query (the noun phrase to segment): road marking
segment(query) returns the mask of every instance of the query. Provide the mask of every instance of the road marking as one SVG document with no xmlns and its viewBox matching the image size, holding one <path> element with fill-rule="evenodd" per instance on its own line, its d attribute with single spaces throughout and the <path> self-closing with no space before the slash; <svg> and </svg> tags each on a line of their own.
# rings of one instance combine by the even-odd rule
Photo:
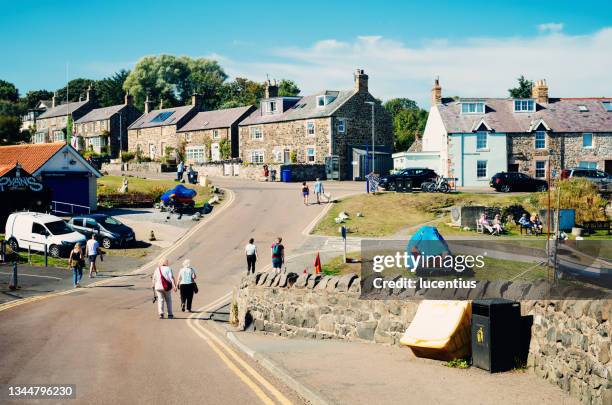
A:
<svg viewBox="0 0 612 405">
<path fill-rule="evenodd" d="M 57 277 L 47 276 L 39 275 L 35 275 L 29 274 L 19 273 L 19 277 L 31 277 L 44 278 L 48 278 L 58 280 L 62 280 L 61 278 Z M 5 272 L 0 272 L 0 274 L 9 275 L 13 275 L 13 273 Z"/>
<path fill-rule="evenodd" d="M 134 274 L 156 264 L 161 258 L 170 254 L 187 242 L 190 237 L 206 224 L 215 218 L 235 201 L 235 193 L 227 189 L 222 189 L 229 195 L 228 200 L 215 211 L 192 228 L 184 235 L 172 246 L 165 250 L 152 260 L 127 274 Z M 19 300 L 11 301 L 4 304 L 0 304 L 0 312 L 23 305 L 58 296 L 71 294 L 82 289 L 71 289 L 68 290 L 30 297 Z M 92 288 L 113 282 L 127 280 L 128 276 L 120 276 L 114 277 L 94 282 L 84 287 L 86 288 Z"/>
<path fill-rule="evenodd" d="M 257 396 L 266 404 L 275 404 L 251 378 L 241 371 L 237 364 L 241 367 L 264 387 L 282 404 L 291 404 L 291 401 L 279 391 L 267 380 L 260 374 L 243 360 L 238 354 L 221 340 L 197 321 L 197 313 L 193 313 L 188 320 L 188 324 L 192 330 L 208 344 L 219 356 L 226 364 L 248 387 L 252 389 Z M 202 311 L 207 311 L 211 309 L 216 305 L 231 297 L 231 292 L 200 309 Z M 229 359 L 226 354 L 228 354 L 233 360 Z"/>
</svg>

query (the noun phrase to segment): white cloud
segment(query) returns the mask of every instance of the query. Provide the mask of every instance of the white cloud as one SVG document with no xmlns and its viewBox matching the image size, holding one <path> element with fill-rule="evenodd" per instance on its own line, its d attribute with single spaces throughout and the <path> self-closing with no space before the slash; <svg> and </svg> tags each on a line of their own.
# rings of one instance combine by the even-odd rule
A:
<svg viewBox="0 0 612 405">
<path fill-rule="evenodd" d="M 258 56 L 259 62 L 223 58 L 223 65 L 232 77 L 241 76 L 263 81 L 268 73 L 271 78 L 288 78 L 296 81 L 305 94 L 325 89 L 352 88 L 352 74 L 356 67 L 365 69 L 370 76 L 370 90 L 377 97 L 385 99 L 393 97 L 410 97 L 424 106 L 429 106 L 429 92 L 434 76 L 440 76 L 444 96 L 506 97 L 508 88 L 515 86 L 517 76 L 522 74 L 533 80 L 543 78 L 547 79 L 552 97 L 612 96 L 612 81 L 609 76 L 612 63 L 612 27 L 603 29 L 589 35 L 572 36 L 561 32 L 562 24 L 550 22 L 538 37 L 474 38 L 460 41 L 438 38 L 425 40 L 418 46 L 410 46 L 403 42 L 378 36 L 363 36 L 350 41 L 328 39 L 316 42 L 310 46 L 275 49 Z"/>
<path fill-rule="evenodd" d="M 564 27 L 564 23 L 556 23 L 550 22 L 552 23 L 546 23 L 540 24 L 537 26 L 538 30 L 542 32 L 546 32 L 557 33 L 562 31 Z"/>
</svg>

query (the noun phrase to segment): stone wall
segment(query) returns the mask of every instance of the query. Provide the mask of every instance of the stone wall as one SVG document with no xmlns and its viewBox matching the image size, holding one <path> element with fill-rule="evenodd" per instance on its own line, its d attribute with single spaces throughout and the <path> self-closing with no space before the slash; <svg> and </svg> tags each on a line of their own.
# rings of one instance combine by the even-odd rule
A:
<svg viewBox="0 0 612 405">
<path fill-rule="evenodd" d="M 130 129 L 128 132 L 128 151 L 136 153 L 140 150 L 142 156 L 154 159 L 160 159 L 164 155 L 166 147 L 179 148 L 178 138 L 176 134 L 176 125 L 162 126 L 138 129 Z M 152 144 L 155 149 L 150 149 Z"/>
<path fill-rule="evenodd" d="M 227 140 L 231 149 L 230 128 L 225 128 L 219 128 L 203 130 L 182 132 L 178 132 L 179 142 L 183 143 L 186 150 L 191 147 L 204 147 L 206 159 L 209 162 L 212 158 L 211 148 L 213 144 L 219 145 L 222 140 Z M 215 160 L 220 160 L 223 158 L 219 149 Z M 195 164 L 195 162 L 188 159 L 187 153 L 185 153 L 186 162 Z"/>
<path fill-rule="evenodd" d="M 339 277 L 290 274 L 259 273 L 242 279 L 237 296 L 239 327 L 244 328 L 252 324 L 255 330 L 289 337 L 354 340 L 391 344 L 397 344 L 415 315 L 419 301 L 406 299 L 360 299 L 360 279 L 354 274 Z M 521 300 L 521 311 L 523 316 L 532 317 L 528 364 L 528 368 L 584 403 L 599 405 L 612 404 L 612 365 L 611 341 L 612 300 L 552 301 L 533 301 Z M 510 288 L 507 282 L 491 282 L 487 289 L 498 289 L 500 294 L 511 299 L 522 295 L 521 288 Z M 403 297 L 403 291 L 397 291 L 399 298 Z"/>
</svg>

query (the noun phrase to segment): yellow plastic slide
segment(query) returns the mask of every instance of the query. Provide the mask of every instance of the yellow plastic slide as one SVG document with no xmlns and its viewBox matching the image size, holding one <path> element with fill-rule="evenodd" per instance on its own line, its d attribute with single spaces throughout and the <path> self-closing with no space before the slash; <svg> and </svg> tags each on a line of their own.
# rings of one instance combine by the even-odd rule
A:
<svg viewBox="0 0 612 405">
<path fill-rule="evenodd" d="M 421 302 L 414 318 L 400 341 L 401 344 L 409 347 L 417 357 L 424 357 L 442 360 L 450 360 L 467 357 L 471 352 L 470 338 L 471 334 L 471 301 L 446 301 L 426 300 Z"/>
</svg>

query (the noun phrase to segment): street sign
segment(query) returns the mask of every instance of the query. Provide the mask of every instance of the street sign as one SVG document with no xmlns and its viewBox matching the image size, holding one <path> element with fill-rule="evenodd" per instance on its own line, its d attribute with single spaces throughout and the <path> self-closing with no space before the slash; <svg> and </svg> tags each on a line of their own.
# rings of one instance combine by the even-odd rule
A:
<svg viewBox="0 0 612 405">
<path fill-rule="evenodd" d="M 346 226 L 343 225 L 341 228 L 341 234 L 343 239 L 346 240 L 346 235 L 347 233 Z"/>
</svg>

